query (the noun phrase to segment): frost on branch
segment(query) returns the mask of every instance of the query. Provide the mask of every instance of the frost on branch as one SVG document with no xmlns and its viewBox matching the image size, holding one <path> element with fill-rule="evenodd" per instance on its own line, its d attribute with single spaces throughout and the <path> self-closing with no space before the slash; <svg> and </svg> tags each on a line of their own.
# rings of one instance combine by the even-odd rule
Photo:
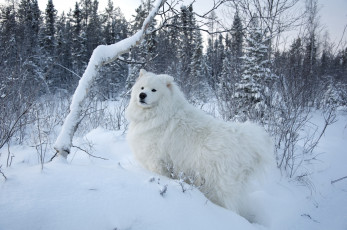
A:
<svg viewBox="0 0 347 230">
<path fill-rule="evenodd" d="M 58 154 L 66 158 L 70 151 L 74 134 L 77 129 L 79 122 L 80 122 L 81 106 L 95 78 L 98 68 L 117 59 L 121 55 L 129 51 L 133 47 L 139 44 L 139 43 L 143 38 L 150 23 L 157 13 L 160 7 L 166 0 L 157 0 L 155 3 L 153 8 L 145 20 L 140 30 L 132 36 L 117 43 L 110 45 L 100 45 L 94 50 L 87 67 L 73 95 L 69 113 L 65 120 L 61 130 L 54 145 L 54 147 Z"/>
</svg>

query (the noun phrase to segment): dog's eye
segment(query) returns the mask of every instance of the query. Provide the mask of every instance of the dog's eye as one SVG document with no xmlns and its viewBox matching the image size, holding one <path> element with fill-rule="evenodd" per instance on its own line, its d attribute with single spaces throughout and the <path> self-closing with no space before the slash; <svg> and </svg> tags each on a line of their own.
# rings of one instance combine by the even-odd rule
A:
<svg viewBox="0 0 347 230">
<path fill-rule="evenodd" d="M 157 90 L 156 89 L 152 89 L 152 92 L 156 92 Z"/>
<path fill-rule="evenodd" d="M 144 90 L 144 87 L 141 87 L 141 90 Z"/>
</svg>

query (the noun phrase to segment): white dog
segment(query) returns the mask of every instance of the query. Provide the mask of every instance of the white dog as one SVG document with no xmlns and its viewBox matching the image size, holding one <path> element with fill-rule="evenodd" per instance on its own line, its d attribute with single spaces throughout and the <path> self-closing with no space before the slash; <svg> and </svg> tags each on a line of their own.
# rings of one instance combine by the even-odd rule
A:
<svg viewBox="0 0 347 230">
<path fill-rule="evenodd" d="M 272 142 L 263 129 L 251 123 L 229 123 L 217 120 L 192 106 L 186 100 L 171 76 L 165 75 L 159 75 L 141 70 L 140 75 L 132 89 L 131 98 L 129 105 L 126 110 L 126 116 L 130 123 L 127 137 L 133 152 L 138 161 L 147 169 L 172 178 L 172 172 L 181 173 L 194 178 L 193 182 L 204 193 L 207 198 L 216 204 L 235 211 L 244 216 L 250 215 L 244 204 L 249 184 L 252 176 L 261 174 L 263 170 L 272 160 Z"/>
</svg>

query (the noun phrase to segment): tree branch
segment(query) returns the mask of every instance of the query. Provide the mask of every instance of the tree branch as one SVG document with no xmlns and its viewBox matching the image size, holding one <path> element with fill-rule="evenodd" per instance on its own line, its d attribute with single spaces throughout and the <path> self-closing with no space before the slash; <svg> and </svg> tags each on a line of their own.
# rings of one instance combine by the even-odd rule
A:
<svg viewBox="0 0 347 230">
<path fill-rule="evenodd" d="M 74 134 L 77 128 L 79 119 L 81 114 L 82 106 L 83 102 L 87 96 L 88 92 L 94 81 L 99 68 L 106 64 L 114 61 L 121 55 L 128 52 L 132 48 L 138 45 L 143 38 L 149 25 L 158 12 L 159 9 L 167 0 L 157 0 L 155 3 L 153 8 L 143 23 L 141 30 L 140 30 L 132 36 L 111 45 L 100 45 L 94 50 L 87 67 L 74 93 L 70 107 L 70 111 L 64 122 L 64 123 L 54 145 L 54 148 L 60 156 L 66 159 L 70 151 Z"/>
<path fill-rule="evenodd" d="M 90 156 L 96 158 L 104 160 L 109 160 L 109 159 L 97 156 L 90 154 L 87 150 L 83 149 L 82 148 L 78 146 L 72 145 L 72 147 L 76 148 L 84 152 Z"/>
<path fill-rule="evenodd" d="M 2 176 L 3 176 L 6 181 L 7 179 L 7 178 L 4 173 L 3 173 L 1 169 L 2 165 L 0 167 L 0 174 L 2 174 Z"/>
<path fill-rule="evenodd" d="M 342 180 L 347 179 L 347 176 L 344 176 L 344 177 L 331 181 L 331 184 L 333 184 Z"/>
</svg>

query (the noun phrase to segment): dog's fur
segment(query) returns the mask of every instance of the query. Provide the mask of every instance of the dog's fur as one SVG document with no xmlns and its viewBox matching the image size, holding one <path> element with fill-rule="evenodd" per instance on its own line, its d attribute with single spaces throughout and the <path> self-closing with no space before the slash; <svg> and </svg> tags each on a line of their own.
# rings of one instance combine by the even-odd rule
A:
<svg viewBox="0 0 347 230">
<path fill-rule="evenodd" d="M 188 103 L 170 75 L 159 75 L 141 70 L 140 75 L 132 89 L 130 103 L 126 110 L 126 116 L 130 123 L 127 137 L 133 152 L 138 161 L 147 169 L 166 176 L 172 176 L 171 170 L 196 178 L 193 182 L 205 195 L 211 201 L 223 207 L 236 211 L 244 216 L 248 215 L 244 203 L 251 177 L 261 174 L 263 170 L 272 160 L 272 142 L 268 136 L 262 128 L 249 122 L 243 123 L 229 123 L 218 120 L 197 109 Z"/>
</svg>

